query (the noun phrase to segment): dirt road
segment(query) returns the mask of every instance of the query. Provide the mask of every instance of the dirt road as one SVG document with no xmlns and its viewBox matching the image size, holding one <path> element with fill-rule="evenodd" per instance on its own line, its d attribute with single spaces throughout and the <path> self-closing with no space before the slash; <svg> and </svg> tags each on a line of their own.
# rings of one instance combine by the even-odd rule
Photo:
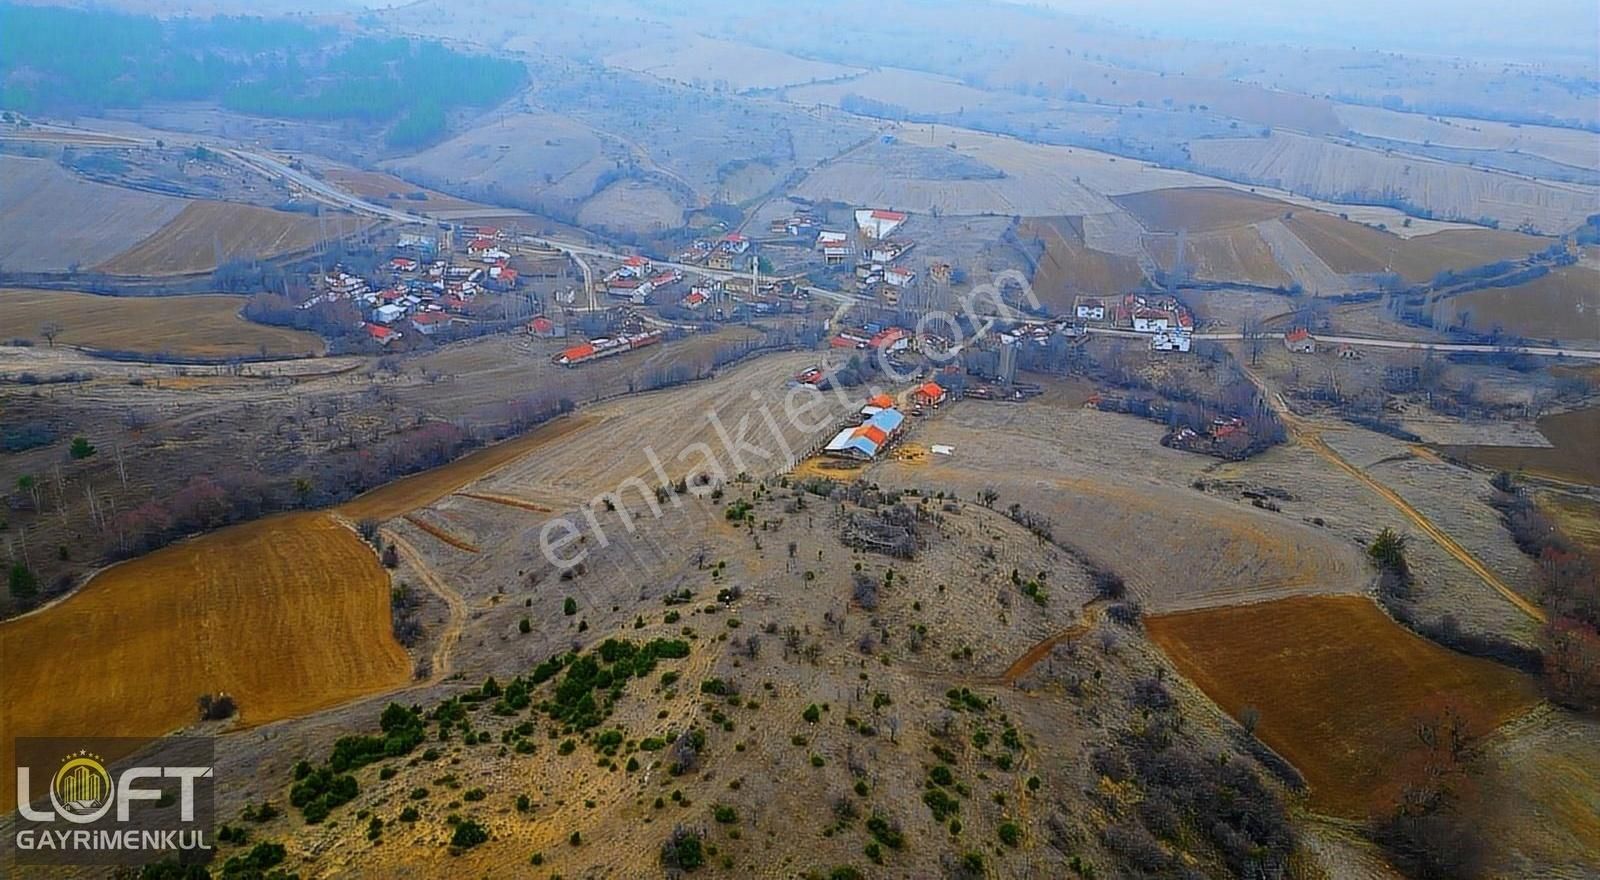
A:
<svg viewBox="0 0 1600 880">
<path fill-rule="evenodd" d="M 1543 625 L 1548 619 L 1543 609 L 1515 591 L 1464 547 L 1437 526 L 1424 514 L 1391 489 L 1348 461 L 1322 439 L 1320 430 L 1294 414 L 1282 396 L 1269 388 L 1264 379 L 1251 370 L 1243 369 L 1245 374 L 1267 399 L 1272 409 L 1284 423 L 1293 439 L 1351 476 L 1397 509 L 1421 531 L 1527 616 Z"/>
</svg>

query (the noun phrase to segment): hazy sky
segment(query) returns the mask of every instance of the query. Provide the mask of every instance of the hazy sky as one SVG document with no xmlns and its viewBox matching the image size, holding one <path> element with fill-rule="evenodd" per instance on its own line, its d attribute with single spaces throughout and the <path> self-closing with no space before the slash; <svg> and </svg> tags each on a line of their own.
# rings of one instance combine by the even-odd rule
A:
<svg viewBox="0 0 1600 880">
<path fill-rule="evenodd" d="M 1139 29 L 1212 39 L 1276 40 L 1311 45 L 1454 54 L 1536 61 L 1549 52 L 1564 61 L 1589 60 L 1600 66 L 1600 2 L 1587 0 L 1324 0 L 1315 4 L 1280 0 L 1020 0 L 1076 13 L 1094 15 Z"/>
</svg>

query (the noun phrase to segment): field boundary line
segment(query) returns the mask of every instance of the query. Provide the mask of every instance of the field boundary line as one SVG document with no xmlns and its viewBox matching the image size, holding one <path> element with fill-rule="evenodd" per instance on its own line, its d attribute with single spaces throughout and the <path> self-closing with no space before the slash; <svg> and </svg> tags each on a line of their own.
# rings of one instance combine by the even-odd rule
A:
<svg viewBox="0 0 1600 880">
<path fill-rule="evenodd" d="M 481 552 L 477 546 L 463 539 L 457 537 L 441 527 L 425 520 L 413 513 L 402 514 L 402 519 L 407 522 L 446 544 L 463 551 L 475 554 Z"/>
</svg>

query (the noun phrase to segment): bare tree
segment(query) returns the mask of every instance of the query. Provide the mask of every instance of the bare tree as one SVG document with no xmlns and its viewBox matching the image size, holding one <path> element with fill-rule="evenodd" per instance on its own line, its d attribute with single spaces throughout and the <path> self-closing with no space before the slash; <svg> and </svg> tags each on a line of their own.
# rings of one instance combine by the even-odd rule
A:
<svg viewBox="0 0 1600 880">
<path fill-rule="evenodd" d="M 1242 322 L 1241 334 L 1247 345 L 1250 355 L 1252 368 L 1256 366 L 1263 349 L 1264 335 L 1259 318 L 1249 317 Z"/>
<path fill-rule="evenodd" d="M 63 331 L 62 325 L 55 321 L 47 321 L 41 325 L 39 331 L 40 335 L 46 339 L 50 347 L 54 347 L 55 340 Z"/>
</svg>

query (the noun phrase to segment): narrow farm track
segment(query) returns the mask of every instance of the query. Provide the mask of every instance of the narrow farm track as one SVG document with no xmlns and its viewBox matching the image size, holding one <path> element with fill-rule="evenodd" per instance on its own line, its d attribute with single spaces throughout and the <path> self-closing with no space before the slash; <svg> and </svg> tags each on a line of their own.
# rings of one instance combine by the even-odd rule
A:
<svg viewBox="0 0 1600 880">
<path fill-rule="evenodd" d="M 1095 626 L 1101 615 L 1101 608 L 1093 603 L 1084 606 L 1082 620 L 1057 632 L 1035 644 L 1009 666 L 998 678 L 998 684 L 1013 685 L 1025 675 L 1063 641 L 1083 635 Z"/>
<path fill-rule="evenodd" d="M 1268 388 L 1263 379 L 1246 368 L 1245 373 L 1257 387 L 1286 426 L 1297 443 L 1301 444 L 1354 478 L 1398 510 L 1420 530 L 1524 614 L 1543 625 L 1548 619 L 1544 610 L 1512 589 L 1468 550 L 1456 541 L 1396 492 L 1347 460 L 1322 439 L 1320 431 L 1293 414 L 1281 396 Z"/>
<path fill-rule="evenodd" d="M 390 530 L 384 530 L 384 535 L 431 592 L 447 604 L 449 612 L 448 623 L 440 635 L 431 658 L 431 672 L 425 684 L 434 684 L 448 677 L 452 668 L 453 651 L 461 636 L 467 615 L 466 603 L 459 593 L 445 583 L 426 563 L 423 557 L 409 541 Z"/>
<path fill-rule="evenodd" d="M 450 533 L 441 527 L 431 523 L 414 514 L 407 513 L 402 516 L 405 521 L 443 542 L 462 551 L 476 554 L 481 551 L 477 546 Z"/>
</svg>

